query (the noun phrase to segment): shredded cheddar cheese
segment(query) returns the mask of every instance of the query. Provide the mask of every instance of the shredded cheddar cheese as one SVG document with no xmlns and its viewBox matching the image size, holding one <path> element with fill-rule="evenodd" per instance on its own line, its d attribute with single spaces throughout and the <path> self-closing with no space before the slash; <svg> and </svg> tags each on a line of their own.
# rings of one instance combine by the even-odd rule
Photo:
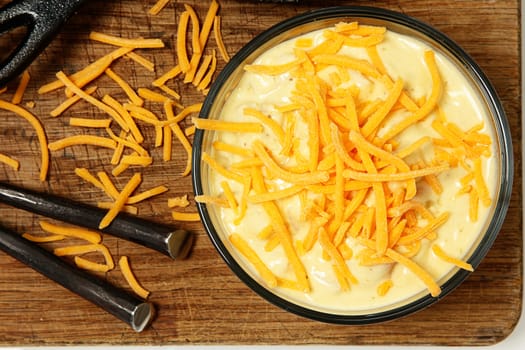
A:
<svg viewBox="0 0 525 350">
<path fill-rule="evenodd" d="M 56 151 L 64 148 L 69 147 L 76 145 L 90 145 L 102 147 L 107 148 L 114 149 L 118 146 L 115 141 L 109 138 L 105 137 L 90 135 L 74 135 L 59 140 L 51 143 L 50 142 L 48 146 L 50 151 Z"/>
<path fill-rule="evenodd" d="M 170 0 L 157 0 L 157 1 L 148 11 L 149 14 L 152 15 L 156 15 L 167 5 Z"/>
<path fill-rule="evenodd" d="M 120 210 L 122 212 L 128 213 L 133 215 L 137 215 L 138 213 L 138 208 L 135 206 L 128 205 L 124 205 Z M 114 206 L 114 202 L 97 202 L 97 207 L 103 209 L 110 209 Z"/>
<path fill-rule="evenodd" d="M 109 177 L 106 172 L 102 171 L 98 171 L 100 172 L 97 172 L 97 176 L 101 183 L 103 187 L 104 191 L 110 198 L 115 199 L 119 196 L 119 192 L 112 181 Z"/>
<path fill-rule="evenodd" d="M 141 65 L 149 71 L 151 72 L 155 72 L 155 64 L 150 60 L 132 51 L 125 55 L 125 57 L 127 57 L 131 59 L 137 63 Z"/>
<path fill-rule="evenodd" d="M 391 279 L 387 280 L 378 285 L 377 290 L 377 294 L 380 296 L 385 296 L 393 285 L 393 283 Z"/>
<path fill-rule="evenodd" d="M 86 127 L 97 128 L 109 128 L 111 123 L 111 119 L 102 119 L 94 120 L 96 119 L 79 118 L 75 118 L 73 117 L 69 119 L 69 125 L 72 126 Z"/>
<path fill-rule="evenodd" d="M 116 119 L 120 117 L 116 111 L 110 107 L 88 94 L 82 90 L 76 85 L 62 72 L 58 72 L 56 75 L 59 80 L 68 88 L 83 99 L 91 103 L 110 115 L 111 116 Z"/>
<path fill-rule="evenodd" d="M 152 85 L 158 87 L 164 85 L 167 81 L 176 77 L 182 72 L 180 65 L 176 65 L 176 66 L 172 68 L 157 79 L 152 82 Z"/>
<path fill-rule="evenodd" d="M 62 240 L 66 237 L 65 236 L 57 234 L 53 235 L 44 235 L 46 236 L 35 235 L 28 233 L 24 233 L 23 232 L 22 237 L 33 242 L 37 243 L 41 243 L 54 242 Z"/>
<path fill-rule="evenodd" d="M 181 69 L 183 73 L 187 73 L 191 67 L 190 62 L 187 55 L 186 42 L 186 35 L 189 18 L 190 16 L 188 11 L 184 11 L 180 16 L 178 24 L 177 37 L 176 45 L 177 47 L 177 55 Z"/>
<path fill-rule="evenodd" d="M 188 12 L 192 25 L 192 33 L 191 37 L 192 47 L 192 51 L 197 54 L 202 53 L 203 47 L 200 42 L 200 23 L 197 15 L 195 11 L 190 5 L 186 4 L 183 5 L 187 13 Z M 184 35 L 186 34 L 185 32 Z"/>
<path fill-rule="evenodd" d="M 172 211 L 172 216 L 174 220 L 179 221 L 200 221 L 200 217 L 198 213 L 180 212 L 176 211 Z"/>
<path fill-rule="evenodd" d="M 41 156 L 40 181 L 45 181 L 47 177 L 49 165 L 49 156 L 48 143 L 44 128 L 41 122 L 31 113 L 22 107 L 0 99 L 0 109 L 6 110 L 12 112 L 28 121 L 34 129 L 37 135 L 37 137 L 40 143 Z M 11 161 L 7 161 L 13 165 L 17 165 Z"/>
<path fill-rule="evenodd" d="M 117 46 L 129 48 L 164 48 L 164 43 L 159 39 L 144 39 L 140 38 L 132 39 L 124 38 L 94 31 L 90 33 L 89 38 L 93 40 L 112 45 Z"/>
<path fill-rule="evenodd" d="M 18 170 L 20 165 L 20 163 L 15 159 L 8 156 L 4 154 L 0 153 L 0 162 L 5 164 L 9 166 L 15 170 Z"/>
<path fill-rule="evenodd" d="M 91 243 L 96 244 L 101 243 L 102 239 L 101 235 L 97 232 L 89 230 L 84 228 L 67 226 L 59 225 L 54 224 L 47 221 L 41 220 L 39 223 L 42 229 L 47 232 L 52 233 L 56 235 L 74 237 L 78 238 L 83 239 Z"/>
<path fill-rule="evenodd" d="M 216 0 L 212 0 L 205 18 L 200 30 L 199 37 L 199 45 L 201 49 L 200 52 L 193 52 L 190 62 L 190 70 L 185 73 L 184 83 L 188 83 L 192 82 L 194 78 L 198 68 L 198 66 L 204 51 L 203 49 L 206 45 L 211 30 L 213 25 L 213 22 L 219 8 L 219 4 Z"/>
<path fill-rule="evenodd" d="M 177 197 L 173 197 L 168 199 L 168 203 L 167 203 L 169 208 L 179 207 L 184 208 L 190 205 L 190 203 L 188 200 L 187 195 L 182 195 L 184 196 Z"/>
<path fill-rule="evenodd" d="M 134 292 L 138 295 L 144 299 L 147 299 L 150 293 L 148 290 L 147 290 L 139 283 L 130 266 L 128 256 L 121 256 L 118 262 L 122 273 L 127 282 Z"/>
<path fill-rule="evenodd" d="M 209 67 L 212 62 L 213 55 L 205 55 L 204 59 L 195 75 L 194 80 L 193 78 L 192 84 L 195 86 L 199 86 L 199 85 L 202 81 L 206 72 L 209 68 Z"/>
<path fill-rule="evenodd" d="M 168 189 L 166 186 L 160 185 L 133 196 L 130 196 L 126 202 L 128 204 L 135 204 L 143 201 L 147 199 L 158 195 L 168 191 Z"/>
<path fill-rule="evenodd" d="M 221 55 L 225 62 L 229 62 L 230 58 L 223 41 L 221 27 L 221 17 L 219 16 L 215 16 L 213 27 L 214 32 L 214 36 Z"/>
<path fill-rule="evenodd" d="M 271 288 L 277 286 L 277 280 L 273 273 L 267 267 L 261 260 L 257 254 L 239 234 L 234 233 L 229 235 L 229 239 L 232 244 L 248 259 L 263 278 L 268 286 Z"/>
<path fill-rule="evenodd" d="M 45 94 L 61 89 L 65 95 L 50 113 L 51 117 L 66 116 L 70 127 L 84 127 L 79 135 L 79 128 L 68 128 L 69 134 L 48 144 L 43 127 L 39 120 L 20 105 L 24 100 L 30 77 L 28 71 L 24 72 L 10 102 L 4 101 L 5 94 L 0 101 L 0 109 L 11 111 L 29 121 L 36 131 L 41 150 L 42 163 L 40 169 L 40 180 L 45 181 L 48 172 L 50 152 L 78 145 L 92 145 L 113 150 L 111 160 L 107 166 L 113 166 L 111 173 L 116 179 L 110 178 L 109 169 L 75 168 L 75 174 L 107 195 L 110 200 L 97 202 L 98 207 L 106 209 L 107 214 L 100 223 L 100 228 L 107 227 L 120 211 L 137 214 L 141 202 L 168 192 L 168 187 L 160 185 L 135 194 L 143 176 L 138 171 L 121 190 L 116 177 L 135 166 L 148 166 L 154 163 L 156 154 L 151 148 L 149 127 L 155 128 L 155 147 L 162 147 L 163 158 L 166 162 L 171 160 L 175 145 L 172 141 L 178 140 L 186 152 L 186 166 L 181 176 L 187 176 L 191 171 L 191 144 L 196 125 L 188 126 L 189 116 L 200 112 L 203 103 L 197 101 L 187 105 L 180 85 L 168 85 L 172 79 L 182 78 L 187 86 L 205 95 L 219 66 L 218 58 L 228 62 L 229 57 L 222 38 L 218 1 L 212 0 L 202 24 L 192 6 L 185 4 L 176 36 L 178 64 L 163 74 L 157 71 L 154 59 L 135 49 L 162 49 L 165 45 L 161 39 L 127 38 L 94 31 L 88 34 L 94 45 L 109 44 L 118 47 L 101 57 L 96 58 L 75 73 L 60 71 L 56 74 L 57 79 L 39 87 L 38 94 Z M 41 221 L 40 226 L 47 234 L 23 234 L 26 238 L 39 243 L 54 242 L 58 245 L 70 240 L 85 240 L 91 244 L 59 246 L 53 252 L 59 256 L 72 255 L 77 267 L 96 272 L 108 273 L 114 268 L 114 262 L 108 248 L 102 244 L 102 235 L 98 232 Z M 135 63 L 145 68 L 141 73 L 151 72 L 151 89 L 146 85 L 138 86 L 116 66 L 119 60 L 129 64 Z M 145 299 L 148 294 L 135 280 L 126 259 L 120 267 L 131 287 Z M 190 221 L 200 220 L 197 213 L 189 211 L 173 211 L 173 220 Z M 186 195 L 168 200 L 168 208 L 186 208 L 192 204 Z M 0 152 L 0 162 L 16 170 L 22 165 L 15 159 Z M 93 118 L 87 118 L 84 114 L 68 115 L 84 107 L 85 101 L 94 106 Z M 148 15 L 157 15 L 169 2 L 165 0 L 159 0 L 148 11 Z M 218 205 L 235 205 L 233 192 L 228 191 L 229 203 L 223 198 L 207 199 Z M 105 258 L 103 264 L 83 255 L 98 252 Z M 208 38 L 213 28 L 216 47 L 207 47 Z M 29 101 L 24 104 L 29 108 L 35 107 L 35 101 Z M 112 118 L 103 118 L 98 112 L 107 114 Z M 191 37 L 191 47 L 186 42 L 186 37 Z M 5 87 L 0 89 L 0 95 L 8 91 Z M 190 20 L 192 29 L 191 36 L 188 35 Z M 112 84 L 107 84 L 108 78 L 112 80 Z M 108 87 L 114 90 L 106 93 Z M 221 53 L 217 58 L 216 49 Z M 259 124 L 256 129 L 263 129 Z"/>
<path fill-rule="evenodd" d="M 16 104 L 14 105 L 19 104 L 22 100 L 30 79 L 30 75 L 28 71 L 26 70 L 22 73 L 19 84 L 16 90 L 14 95 L 13 95 L 11 103 Z"/>
<path fill-rule="evenodd" d="M 79 95 L 74 95 L 63 102 L 53 110 L 49 113 L 52 117 L 56 117 L 60 115 L 70 107 L 82 99 Z M 97 88 L 96 86 L 91 86 L 93 87 L 86 88 L 85 93 L 89 95 L 90 95 L 95 92 Z"/>
<path fill-rule="evenodd" d="M 473 271 L 473 267 L 470 264 L 456 258 L 454 258 L 446 254 L 440 246 L 436 244 L 432 245 L 432 251 L 441 259 L 445 261 L 453 264 L 465 270 L 469 271 Z"/>
<path fill-rule="evenodd" d="M 94 252 L 100 252 L 104 257 L 106 264 L 110 269 L 114 269 L 114 261 L 112 256 L 107 247 L 103 245 L 99 244 L 87 244 L 85 245 L 76 245 L 64 247 L 55 248 L 53 251 L 54 254 L 58 256 L 75 255 L 80 255 L 89 253 Z"/>
<path fill-rule="evenodd" d="M 112 69 L 108 67 L 105 71 L 106 76 L 107 75 L 119 85 L 124 91 L 131 101 L 133 103 L 139 106 L 142 106 L 144 102 L 142 98 L 140 98 L 137 94 L 125 80 L 115 73 Z"/>
<path fill-rule="evenodd" d="M 142 177 L 140 173 L 135 173 L 115 199 L 115 203 L 114 204 L 107 213 L 102 219 L 99 225 L 99 229 L 102 229 L 110 225 L 112 221 L 118 214 L 128 200 L 130 196 L 133 192 L 138 186 L 142 180 Z"/>
<path fill-rule="evenodd" d="M 102 272 L 107 272 L 112 269 L 111 268 L 108 264 L 103 264 L 97 263 L 81 257 L 79 256 L 74 256 L 74 261 L 76 265 L 80 268 L 91 271 Z"/>
<path fill-rule="evenodd" d="M 119 48 L 93 62 L 81 70 L 68 76 L 68 79 L 74 83 L 77 87 L 82 88 L 98 77 L 117 59 L 132 51 L 132 48 Z M 60 88 L 64 86 L 63 82 L 59 80 L 41 86 L 38 91 L 39 94 L 44 94 Z"/>
</svg>

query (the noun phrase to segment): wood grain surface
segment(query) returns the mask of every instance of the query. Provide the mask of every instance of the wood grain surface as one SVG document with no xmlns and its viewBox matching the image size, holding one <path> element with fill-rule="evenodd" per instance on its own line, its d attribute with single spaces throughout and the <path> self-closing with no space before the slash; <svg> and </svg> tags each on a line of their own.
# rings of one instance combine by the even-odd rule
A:
<svg viewBox="0 0 525 350">
<path fill-rule="evenodd" d="M 152 292 L 150 299 L 156 306 L 157 315 L 150 328 L 138 334 L 112 316 L 43 277 L 5 254 L 0 254 L 0 346 L 96 344 L 125 345 L 209 344 L 390 344 L 489 345 L 499 342 L 511 333 L 518 320 L 522 305 L 522 250 L 521 105 L 519 43 L 520 23 L 519 1 L 463 1 L 441 0 L 413 1 L 300 1 L 296 4 L 282 4 L 221 0 L 224 42 L 231 54 L 264 29 L 284 19 L 311 9 L 335 5 L 372 5 L 402 12 L 433 25 L 461 45 L 477 62 L 490 78 L 503 102 L 512 129 L 515 163 L 514 191 L 507 218 L 493 247 L 477 270 L 454 292 L 436 304 L 413 315 L 383 324 L 360 326 L 344 326 L 319 323 L 290 314 L 268 303 L 249 289 L 228 269 L 214 249 L 200 223 L 176 223 L 181 227 L 192 230 L 197 238 L 189 260 L 174 261 L 158 253 L 120 239 L 105 235 L 104 242 L 115 256 L 128 255 L 138 279 Z M 57 37 L 29 69 L 32 78 L 23 103 L 34 100 L 35 106 L 31 110 L 44 123 L 49 141 L 80 132 L 67 125 L 69 116 L 100 117 L 100 112 L 86 104 L 78 104 L 61 117 L 52 119 L 48 114 L 63 98 L 62 91 L 38 96 L 35 89 L 52 80 L 57 71 L 73 72 L 111 50 L 109 46 L 87 40 L 90 31 L 100 31 L 125 37 L 161 37 L 167 48 L 138 51 L 155 62 L 157 71 L 153 74 L 130 60 L 121 59 L 113 68 L 135 87 L 150 86 L 151 81 L 176 64 L 175 42 L 177 18 L 183 10 L 182 1 L 173 1 L 156 17 L 146 15 L 154 0 L 93 0 L 87 2 L 65 26 Z M 92 204 L 107 198 L 101 191 L 85 183 L 74 174 L 75 167 L 86 167 L 94 171 L 111 170 L 107 165 L 113 152 L 90 147 L 76 147 L 53 153 L 48 181 L 39 182 L 39 146 L 33 131 L 25 121 L 5 111 L 0 111 L 0 152 L 16 157 L 22 164 L 18 172 L 0 164 L 0 179 L 29 188 L 50 192 Z M 166 199 L 192 192 L 190 177 L 181 177 L 186 157 L 182 147 L 174 142 L 175 160 L 162 163 L 160 149 L 153 150 L 154 164 L 144 171 L 143 190 L 158 184 L 168 185 L 169 192 L 139 205 L 139 216 L 173 224 Z M 0 205 L 1 224 L 19 232 L 41 232 L 36 215 Z M 203 94 L 174 80 L 169 86 L 182 93 L 183 105 L 204 101 Z M 121 100 L 125 97 L 110 79 L 103 77 L 97 82 L 97 97 L 110 93 Z M 127 288 L 118 269 L 99 276 L 110 282 Z M 187 0 L 203 19 L 209 2 Z M 115 179 L 120 189 L 132 174 L 129 170 Z M 0 98 L 10 99 L 16 86 L 16 80 Z M 0 40 L 0 52 L 18 34 Z M 145 128 L 151 147 L 153 128 Z M 212 38 L 206 50 L 217 47 Z M 219 59 L 219 70 L 225 63 Z M 0 6 L 9 1 L 0 0 Z"/>
</svg>

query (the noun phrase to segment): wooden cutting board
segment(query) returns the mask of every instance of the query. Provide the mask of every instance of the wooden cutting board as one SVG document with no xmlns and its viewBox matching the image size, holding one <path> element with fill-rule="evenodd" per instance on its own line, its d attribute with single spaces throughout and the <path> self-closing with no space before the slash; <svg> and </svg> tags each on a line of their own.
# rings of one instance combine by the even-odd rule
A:
<svg viewBox="0 0 525 350">
<path fill-rule="evenodd" d="M 511 333 L 518 320 L 522 304 L 522 260 L 521 127 L 520 116 L 521 108 L 519 40 L 520 34 L 519 1 L 464 1 L 440 0 L 418 1 L 300 1 L 296 4 L 259 3 L 255 1 L 221 0 L 221 11 L 225 44 L 232 54 L 262 30 L 286 18 L 311 9 L 335 5 L 372 5 L 402 12 L 435 26 L 460 44 L 486 72 L 501 97 L 511 125 L 516 166 L 513 195 L 508 215 L 498 238 L 483 262 L 464 284 L 440 302 L 416 314 L 384 324 L 361 326 L 338 326 L 311 321 L 288 313 L 268 303 L 250 290 L 228 269 L 214 249 L 200 223 L 179 223 L 181 227 L 192 230 L 197 237 L 190 259 L 175 262 L 158 253 L 120 239 L 106 236 L 104 242 L 115 256 L 128 255 L 138 279 L 152 292 L 150 299 L 156 306 L 157 314 L 152 326 L 139 335 L 105 312 L 48 280 L 5 254 L 0 254 L 0 345 L 9 346 L 90 344 L 129 345 L 202 344 L 388 344 L 489 345 L 500 341 Z M 64 98 L 61 92 L 38 96 L 35 89 L 52 80 L 57 71 L 73 72 L 111 50 L 109 46 L 88 41 L 89 31 L 99 31 L 126 37 L 161 37 L 168 46 L 164 49 L 138 51 L 156 63 L 156 72 L 152 73 L 130 60 L 120 60 L 113 68 L 135 87 L 150 86 L 151 81 L 176 64 L 174 43 L 177 19 L 183 9 L 182 1 L 172 1 L 157 17 L 145 14 L 155 1 L 119 0 L 111 1 L 91 0 L 64 27 L 59 35 L 29 69 L 32 77 L 23 102 L 34 101 L 36 106 L 29 109 L 43 121 L 50 142 L 79 131 L 67 125 L 69 116 L 92 117 L 100 116 L 100 111 L 80 103 L 60 118 L 51 118 L 48 113 Z M 74 174 L 75 167 L 85 167 L 94 171 L 109 170 L 111 152 L 91 147 L 76 147 L 53 153 L 48 182 L 38 181 L 39 157 L 38 141 L 26 121 L 0 110 L 0 152 L 16 157 L 22 163 L 19 172 L 0 164 L 0 179 L 25 187 L 54 193 L 92 204 L 107 199 L 101 191 L 85 183 Z M 152 166 L 144 170 L 143 190 L 163 183 L 170 188 L 169 192 L 139 205 L 139 216 L 173 224 L 166 198 L 191 193 L 190 177 L 180 177 L 186 162 L 185 152 L 178 143 L 174 143 L 174 161 L 162 162 L 160 149 L 153 150 L 155 160 Z M 1 224 L 20 232 L 41 232 L 35 215 L 0 205 Z M 203 94 L 175 80 L 169 86 L 183 94 L 182 103 L 186 105 L 203 101 Z M 103 76 L 98 82 L 97 97 L 109 92 L 120 99 L 125 97 L 112 81 Z M 126 286 L 119 270 L 100 276 L 113 284 Z M 202 19 L 209 2 L 188 0 Z M 120 189 L 131 175 L 129 170 L 114 180 Z M 15 81 L 0 98 L 10 99 L 16 86 Z M 154 131 L 146 128 L 147 140 L 152 140 Z M 5 51 L 6 39 L 1 39 L 0 52 Z M 217 47 L 212 38 L 206 50 Z M 219 58 L 219 70 L 225 63 Z M 9 1 L 0 0 L 0 6 Z"/>
</svg>

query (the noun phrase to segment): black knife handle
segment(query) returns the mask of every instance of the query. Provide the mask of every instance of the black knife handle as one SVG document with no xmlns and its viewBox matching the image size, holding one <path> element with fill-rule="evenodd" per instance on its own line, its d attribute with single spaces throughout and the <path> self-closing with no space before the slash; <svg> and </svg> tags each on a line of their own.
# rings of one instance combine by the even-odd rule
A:
<svg viewBox="0 0 525 350">
<path fill-rule="evenodd" d="M 173 258 L 182 259 L 186 257 L 193 242 L 193 235 L 188 231 L 161 224 L 123 213 L 119 214 L 106 229 L 99 230 L 99 223 L 108 211 L 92 206 L 54 195 L 21 188 L 8 184 L 0 182 L 0 202 L 28 211 L 51 218 L 87 228 L 96 230 L 140 244 L 158 251 Z"/>
<path fill-rule="evenodd" d="M 0 226 L 0 249 L 6 253 L 71 291 L 90 301 L 129 325 L 137 332 L 142 331 L 149 323 L 153 315 L 153 305 L 138 298 L 88 273 L 78 269 L 38 245 L 27 240 L 18 234 Z"/>
</svg>

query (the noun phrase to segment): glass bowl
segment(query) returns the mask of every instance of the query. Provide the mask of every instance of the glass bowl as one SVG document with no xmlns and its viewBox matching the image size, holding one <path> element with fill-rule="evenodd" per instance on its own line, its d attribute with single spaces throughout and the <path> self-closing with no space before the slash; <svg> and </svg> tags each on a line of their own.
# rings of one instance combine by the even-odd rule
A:
<svg viewBox="0 0 525 350">
<path fill-rule="evenodd" d="M 467 80 L 487 115 L 492 133 L 493 158 L 495 162 L 494 195 L 479 234 L 462 258 L 475 269 L 486 255 L 497 236 L 505 218 L 511 194 L 513 174 L 512 146 L 508 122 L 495 90 L 485 75 L 469 55 L 449 38 L 432 27 L 406 15 L 383 9 L 367 7 L 332 7 L 308 12 L 286 20 L 261 33 L 241 49 L 224 68 L 209 91 L 200 114 L 200 118 L 218 119 L 223 107 L 243 75 L 245 66 L 252 63 L 270 48 L 302 34 L 332 26 L 340 22 L 356 22 L 360 24 L 386 27 L 388 31 L 412 37 L 424 43 L 434 51 L 449 60 Z M 436 281 L 441 288 L 439 296 L 433 296 L 425 289 L 388 304 L 368 307 L 329 307 L 310 304 L 307 300 L 291 296 L 279 288 L 270 288 L 232 245 L 227 237 L 228 229 L 221 218 L 220 209 L 214 204 L 197 203 L 198 209 L 205 229 L 217 251 L 234 273 L 249 287 L 263 298 L 287 311 L 318 321 L 343 324 L 365 324 L 381 322 L 398 318 L 425 308 L 447 295 L 467 278 L 471 272 L 454 266 Z M 211 168 L 202 158 L 203 152 L 210 153 L 216 132 L 197 129 L 194 137 L 193 152 L 193 183 L 195 196 L 211 194 Z"/>
</svg>

